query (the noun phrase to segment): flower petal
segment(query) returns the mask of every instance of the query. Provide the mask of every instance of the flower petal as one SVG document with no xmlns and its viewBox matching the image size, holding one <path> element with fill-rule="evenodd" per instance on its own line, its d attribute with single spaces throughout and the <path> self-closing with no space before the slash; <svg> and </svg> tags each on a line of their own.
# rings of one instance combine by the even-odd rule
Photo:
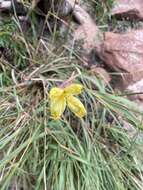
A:
<svg viewBox="0 0 143 190">
<path fill-rule="evenodd" d="M 84 87 L 80 84 L 72 84 L 70 85 L 64 89 L 64 92 L 67 94 L 73 95 L 77 95 L 80 94 L 83 88 Z"/>
<path fill-rule="evenodd" d="M 49 95 L 50 100 L 51 99 L 60 97 L 63 93 L 64 92 L 63 89 L 57 88 L 59 87 L 55 87 L 51 89 Z"/>
<path fill-rule="evenodd" d="M 86 110 L 84 106 L 81 102 L 80 100 L 79 100 L 75 97 L 71 95 L 72 96 L 68 96 L 67 99 L 67 105 L 70 109 L 77 117 L 81 118 L 87 114 Z"/>
<path fill-rule="evenodd" d="M 60 119 L 60 118 L 64 111 L 66 106 L 66 101 L 65 97 L 61 96 L 60 97 L 52 98 L 51 99 L 50 107 L 51 115 L 53 119 Z"/>
</svg>

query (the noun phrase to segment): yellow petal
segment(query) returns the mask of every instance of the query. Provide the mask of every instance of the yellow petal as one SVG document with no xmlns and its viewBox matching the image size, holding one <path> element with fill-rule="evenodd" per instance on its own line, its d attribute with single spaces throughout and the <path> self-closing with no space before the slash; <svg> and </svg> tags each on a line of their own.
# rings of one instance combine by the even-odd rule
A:
<svg viewBox="0 0 143 190">
<path fill-rule="evenodd" d="M 50 100 L 51 99 L 60 97 L 63 93 L 64 92 L 63 89 L 62 89 L 55 87 L 51 89 L 49 95 Z"/>
<path fill-rule="evenodd" d="M 60 119 L 60 118 L 64 111 L 66 106 L 66 100 L 64 96 L 62 96 L 58 97 L 54 98 L 56 97 L 53 98 L 52 96 L 50 106 L 51 115 L 53 119 Z"/>
<path fill-rule="evenodd" d="M 68 96 L 67 99 L 67 105 L 70 109 L 77 117 L 81 118 L 87 114 L 85 113 L 87 113 L 85 108 L 83 104 L 82 104 L 80 100 L 79 100 L 75 97 L 71 95 L 72 96 Z"/>
<path fill-rule="evenodd" d="M 84 87 L 80 84 L 72 84 L 70 85 L 64 89 L 64 92 L 67 94 L 73 95 L 77 95 L 80 94 L 83 88 Z"/>
</svg>

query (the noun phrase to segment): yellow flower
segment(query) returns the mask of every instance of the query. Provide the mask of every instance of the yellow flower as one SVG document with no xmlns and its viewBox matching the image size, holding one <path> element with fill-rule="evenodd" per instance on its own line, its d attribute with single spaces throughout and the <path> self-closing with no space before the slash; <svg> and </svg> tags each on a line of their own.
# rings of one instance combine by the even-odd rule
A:
<svg viewBox="0 0 143 190">
<path fill-rule="evenodd" d="M 72 112 L 78 117 L 81 118 L 86 115 L 86 110 L 84 106 L 80 101 L 80 100 L 73 96 L 80 94 L 83 88 L 83 86 L 79 84 L 72 84 L 62 89 L 57 87 L 52 88 L 49 94 L 50 102 L 51 102 L 50 105 L 51 115 L 53 119 L 60 119 L 60 118 L 64 111 L 67 105 Z"/>
</svg>

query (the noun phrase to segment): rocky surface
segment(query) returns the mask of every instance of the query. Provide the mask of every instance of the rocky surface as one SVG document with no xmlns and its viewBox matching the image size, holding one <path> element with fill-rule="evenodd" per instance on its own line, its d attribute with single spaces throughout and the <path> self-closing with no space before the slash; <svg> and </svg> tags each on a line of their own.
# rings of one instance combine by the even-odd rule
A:
<svg viewBox="0 0 143 190">
<path fill-rule="evenodd" d="M 132 83 L 137 81 L 143 78 L 143 30 L 133 30 L 129 32 L 127 32 L 124 34 L 119 34 L 111 32 L 107 32 L 106 31 L 104 40 L 100 47 L 100 51 L 99 53 L 100 57 L 104 60 L 104 63 L 116 71 L 122 73 L 122 76 L 125 80 L 126 85 L 132 82 Z"/>
<path fill-rule="evenodd" d="M 111 13 L 117 18 L 120 19 L 127 18 L 125 19 L 135 20 L 135 19 L 139 20 L 143 20 L 143 1 L 141 0 L 115 0 L 115 6 L 113 8 Z"/>
</svg>

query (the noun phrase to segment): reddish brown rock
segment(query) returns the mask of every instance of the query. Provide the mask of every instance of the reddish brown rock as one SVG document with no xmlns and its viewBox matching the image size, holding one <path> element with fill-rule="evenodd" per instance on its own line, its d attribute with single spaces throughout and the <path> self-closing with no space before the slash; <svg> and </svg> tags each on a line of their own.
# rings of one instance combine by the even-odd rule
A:
<svg viewBox="0 0 143 190">
<path fill-rule="evenodd" d="M 97 26 L 92 19 L 88 13 L 81 7 L 77 5 L 76 4 L 73 13 L 76 19 L 79 23 L 79 24 L 76 30 L 75 31 L 74 36 L 75 40 L 83 40 L 83 49 L 85 49 L 87 53 L 88 54 L 94 47 L 98 46 L 101 38 L 102 40 L 102 35 Z"/>
<path fill-rule="evenodd" d="M 139 81 L 138 81 L 135 83 L 128 86 L 126 90 L 130 93 L 133 94 L 129 97 L 133 100 L 138 100 L 142 102 L 143 102 L 143 79 Z"/>
<path fill-rule="evenodd" d="M 75 41 L 79 44 L 80 44 L 80 48 L 81 52 L 79 56 L 80 57 L 80 61 L 83 67 L 90 67 L 93 63 L 94 61 L 92 60 L 91 62 L 92 56 L 92 52 L 95 48 L 99 47 L 101 40 L 102 42 L 103 36 L 103 35 L 98 28 L 96 24 L 91 17 L 88 13 L 86 13 L 88 12 L 78 5 L 75 5 L 73 12 L 74 17 L 78 24 L 76 29 L 74 32 L 73 36 Z"/>
<path fill-rule="evenodd" d="M 128 83 L 137 81 L 143 78 L 143 30 L 136 30 L 132 31 L 131 31 L 124 34 L 118 34 L 110 32 L 105 33 L 105 39 L 100 48 L 99 53 L 100 57 L 102 58 L 106 65 L 107 65 L 112 68 L 116 71 L 123 73 L 124 74 L 122 76 L 126 79 Z"/>
<path fill-rule="evenodd" d="M 143 20 L 143 0 L 116 0 L 115 3 L 115 5 L 112 10 L 111 14 L 119 18 L 123 18 L 124 17 L 132 20 L 133 19 Z"/>
</svg>

